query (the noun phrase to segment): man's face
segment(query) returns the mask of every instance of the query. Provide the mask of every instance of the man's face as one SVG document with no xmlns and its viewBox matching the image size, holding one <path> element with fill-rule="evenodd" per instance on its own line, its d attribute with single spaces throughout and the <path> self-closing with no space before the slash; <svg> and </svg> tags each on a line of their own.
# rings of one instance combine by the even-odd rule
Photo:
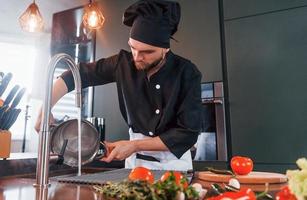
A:
<svg viewBox="0 0 307 200">
<path fill-rule="evenodd" d="M 139 70 L 147 70 L 156 66 L 162 62 L 168 49 L 158 47 L 146 44 L 138 41 L 131 38 L 130 37 L 128 43 L 131 49 L 135 66 Z"/>
</svg>

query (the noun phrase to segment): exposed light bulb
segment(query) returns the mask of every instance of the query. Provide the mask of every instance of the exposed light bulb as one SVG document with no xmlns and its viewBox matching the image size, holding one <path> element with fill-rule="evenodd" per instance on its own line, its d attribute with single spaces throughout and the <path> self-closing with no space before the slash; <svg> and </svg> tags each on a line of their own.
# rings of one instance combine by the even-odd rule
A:
<svg viewBox="0 0 307 200">
<path fill-rule="evenodd" d="M 83 17 L 83 22 L 85 26 L 86 27 L 90 29 L 98 29 L 102 27 L 104 23 L 105 19 L 100 10 L 96 2 L 92 3 L 89 3 L 85 8 L 85 9 Z"/>
<path fill-rule="evenodd" d="M 88 23 L 90 27 L 94 27 L 97 26 L 98 20 L 97 13 L 95 11 L 91 11 L 91 13 L 89 15 L 88 19 Z"/>
<path fill-rule="evenodd" d="M 39 32 L 43 30 L 44 24 L 43 19 L 37 6 L 34 1 L 19 18 L 19 22 L 20 24 L 22 29 L 29 32 Z"/>
<path fill-rule="evenodd" d="M 28 23 L 27 25 L 30 32 L 35 32 L 36 29 L 38 25 L 38 22 L 35 16 L 36 15 L 31 14 L 29 18 Z"/>
</svg>

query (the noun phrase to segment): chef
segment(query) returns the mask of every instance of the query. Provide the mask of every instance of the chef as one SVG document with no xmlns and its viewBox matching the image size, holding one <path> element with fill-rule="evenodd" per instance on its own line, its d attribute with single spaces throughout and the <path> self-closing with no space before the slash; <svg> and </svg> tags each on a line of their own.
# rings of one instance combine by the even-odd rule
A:
<svg viewBox="0 0 307 200">
<path fill-rule="evenodd" d="M 113 142 L 106 142 L 108 149 L 112 149 L 111 153 L 101 160 L 108 162 L 115 160 L 125 160 L 125 167 L 130 169 L 140 165 L 151 169 L 170 170 L 180 170 L 184 171 L 192 169 L 192 163 L 190 149 L 196 141 L 200 131 L 201 115 L 201 102 L 200 91 L 201 73 L 192 62 L 173 53 L 170 49 L 170 40 L 177 29 L 180 18 L 180 6 L 178 2 L 159 0 L 141 0 L 128 7 L 125 11 L 123 17 L 123 24 L 131 28 L 128 43 L 132 51 L 120 50 L 118 54 L 107 58 L 103 58 L 94 63 L 80 64 L 80 73 L 83 87 L 102 85 L 116 81 L 118 94 L 120 110 L 124 119 L 128 123 L 130 140 L 124 140 Z M 67 70 L 54 84 L 52 104 L 56 102 L 64 95 L 74 89 L 72 73 Z M 37 130 L 40 123 L 40 117 L 37 122 Z"/>
</svg>

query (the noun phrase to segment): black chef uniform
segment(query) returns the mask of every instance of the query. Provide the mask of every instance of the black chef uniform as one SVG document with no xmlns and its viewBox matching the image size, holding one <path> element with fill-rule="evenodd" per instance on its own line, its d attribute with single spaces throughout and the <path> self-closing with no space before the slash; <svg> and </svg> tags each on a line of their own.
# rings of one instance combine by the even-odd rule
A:
<svg viewBox="0 0 307 200">
<path fill-rule="evenodd" d="M 195 65 L 190 61 L 175 54 L 170 51 L 166 54 L 166 60 L 162 67 L 148 79 L 145 71 L 136 69 L 131 52 L 121 50 L 118 54 L 107 58 L 101 59 L 94 63 L 80 65 L 80 72 L 83 88 L 90 86 L 102 85 L 107 83 L 116 82 L 117 86 L 120 110 L 129 127 L 130 139 L 139 139 L 158 136 L 168 148 L 170 152 L 139 152 L 140 155 L 149 155 L 155 158 L 154 161 L 149 161 L 149 163 L 140 163 L 138 159 L 133 154 L 128 163 L 126 158 L 126 167 L 131 168 L 136 165 L 141 165 L 145 166 L 148 164 L 150 168 L 162 169 L 185 170 L 192 169 L 191 155 L 189 150 L 196 141 L 201 128 L 201 90 L 200 86 L 201 78 L 201 74 Z M 123 23 L 131 27 L 130 37 L 145 43 L 159 47 L 168 48 L 171 35 L 176 32 L 180 14 L 180 8 L 178 3 L 158 0 L 144 0 L 136 3 L 131 6 L 125 11 Z M 67 85 L 69 91 L 74 90 L 74 84 L 72 74 L 68 71 L 61 76 Z M 149 29 L 155 28 L 159 35 L 153 35 L 151 30 L 145 30 L 141 24 L 153 24 Z M 164 11 L 175 10 L 177 14 L 158 14 L 162 7 Z M 159 15 L 161 20 L 156 20 L 152 23 L 152 14 Z M 139 13 L 149 13 L 150 18 L 139 16 Z M 174 25 L 170 26 L 171 21 Z"/>
</svg>

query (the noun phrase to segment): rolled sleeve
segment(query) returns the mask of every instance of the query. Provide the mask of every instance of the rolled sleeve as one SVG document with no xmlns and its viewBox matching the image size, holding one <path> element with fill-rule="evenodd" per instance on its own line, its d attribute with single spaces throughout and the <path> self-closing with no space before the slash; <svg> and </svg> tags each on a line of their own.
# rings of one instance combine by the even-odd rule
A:
<svg viewBox="0 0 307 200">
<path fill-rule="evenodd" d="M 79 70 L 81 78 L 82 88 L 87 88 L 85 87 L 100 85 L 106 84 L 115 81 L 116 71 L 119 56 L 118 55 L 114 55 L 114 56 L 107 58 L 101 59 L 96 62 L 90 63 L 80 63 L 80 68 Z M 65 72 L 60 76 L 64 81 L 67 87 L 69 92 L 73 90 L 75 86 L 73 77 L 72 72 L 69 70 Z"/>
</svg>

